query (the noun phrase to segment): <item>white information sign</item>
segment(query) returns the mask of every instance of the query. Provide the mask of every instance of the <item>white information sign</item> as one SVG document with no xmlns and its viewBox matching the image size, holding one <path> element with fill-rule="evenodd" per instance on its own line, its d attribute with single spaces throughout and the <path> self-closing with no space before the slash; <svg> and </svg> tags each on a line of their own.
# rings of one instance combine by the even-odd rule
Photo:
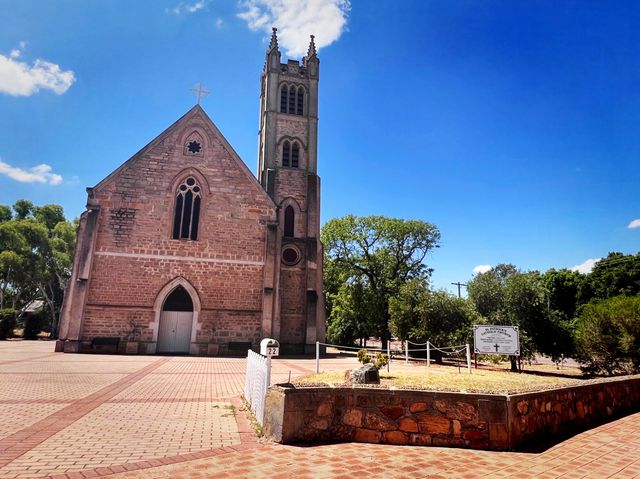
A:
<svg viewBox="0 0 640 479">
<path fill-rule="evenodd" d="M 480 354 L 490 354 L 511 355 L 520 356 L 519 334 L 518 326 L 482 325 L 474 325 L 474 352 Z"/>
</svg>

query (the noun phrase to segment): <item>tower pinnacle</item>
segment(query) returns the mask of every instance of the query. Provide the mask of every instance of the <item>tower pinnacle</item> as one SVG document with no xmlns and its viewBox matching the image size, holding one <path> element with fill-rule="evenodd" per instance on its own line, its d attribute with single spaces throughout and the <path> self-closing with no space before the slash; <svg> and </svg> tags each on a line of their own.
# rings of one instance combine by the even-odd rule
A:
<svg viewBox="0 0 640 479">
<path fill-rule="evenodd" d="M 314 56 L 316 56 L 317 52 L 316 53 L 316 48 L 314 40 L 315 36 L 314 35 L 310 35 L 310 43 L 308 48 L 307 57 L 308 58 Z"/>
<path fill-rule="evenodd" d="M 277 27 L 273 27 L 272 30 L 272 34 L 270 42 L 268 49 L 268 53 L 275 49 L 276 51 L 278 48 L 277 31 Z"/>
</svg>

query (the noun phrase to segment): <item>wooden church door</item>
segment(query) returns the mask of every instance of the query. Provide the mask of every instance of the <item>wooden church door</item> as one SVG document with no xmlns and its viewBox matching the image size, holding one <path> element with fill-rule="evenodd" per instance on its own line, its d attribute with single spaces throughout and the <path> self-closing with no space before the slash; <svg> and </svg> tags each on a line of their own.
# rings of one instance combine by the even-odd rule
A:
<svg viewBox="0 0 640 479">
<path fill-rule="evenodd" d="M 189 353 L 190 349 L 191 335 L 193 316 L 193 303 L 187 291 L 179 285 L 167 298 L 164 303 L 159 325 L 157 351 L 163 353 Z"/>
</svg>

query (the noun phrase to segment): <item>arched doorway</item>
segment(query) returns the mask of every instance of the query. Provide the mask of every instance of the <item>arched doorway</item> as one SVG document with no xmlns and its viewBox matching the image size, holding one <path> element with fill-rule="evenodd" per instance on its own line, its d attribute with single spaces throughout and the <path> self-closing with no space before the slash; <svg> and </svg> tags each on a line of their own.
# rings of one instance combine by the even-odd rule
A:
<svg viewBox="0 0 640 479">
<path fill-rule="evenodd" d="M 163 305 L 159 323 L 157 347 L 157 352 L 164 353 L 190 353 L 190 348 L 194 308 L 192 298 L 183 286 L 178 286 L 168 295 Z"/>
</svg>

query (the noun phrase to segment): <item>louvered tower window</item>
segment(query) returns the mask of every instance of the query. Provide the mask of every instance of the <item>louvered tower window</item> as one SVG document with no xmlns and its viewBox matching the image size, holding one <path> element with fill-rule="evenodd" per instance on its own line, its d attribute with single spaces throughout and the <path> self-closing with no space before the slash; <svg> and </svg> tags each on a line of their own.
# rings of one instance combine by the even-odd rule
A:
<svg viewBox="0 0 640 479">
<path fill-rule="evenodd" d="M 290 154 L 291 156 L 290 148 L 290 144 L 287 140 L 283 143 L 282 154 L 282 164 L 285 168 L 290 166 Z"/>
<path fill-rule="evenodd" d="M 304 87 L 300 86 L 297 91 L 297 97 L 296 114 L 299 115 L 303 115 L 304 97 Z"/>
<path fill-rule="evenodd" d="M 292 146 L 291 157 L 291 166 L 295 168 L 298 168 L 299 164 L 299 147 L 297 143 L 293 142 Z"/>
<path fill-rule="evenodd" d="M 282 113 L 287 113 L 288 97 L 288 86 L 286 85 L 282 85 L 281 90 L 281 98 L 280 96 L 281 101 L 280 108 Z"/>
</svg>

